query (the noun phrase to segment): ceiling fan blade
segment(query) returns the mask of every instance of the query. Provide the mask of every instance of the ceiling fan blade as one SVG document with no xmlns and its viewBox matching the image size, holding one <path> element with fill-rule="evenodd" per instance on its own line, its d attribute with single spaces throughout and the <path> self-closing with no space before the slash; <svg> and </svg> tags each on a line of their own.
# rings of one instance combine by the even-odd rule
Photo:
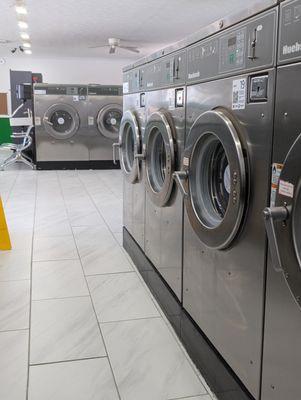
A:
<svg viewBox="0 0 301 400">
<path fill-rule="evenodd" d="M 109 47 L 109 45 L 99 45 L 95 46 L 90 46 L 88 47 L 92 49 L 95 48 L 100 48 Z"/>
<path fill-rule="evenodd" d="M 115 54 L 116 50 L 116 47 L 114 46 L 110 46 L 109 53 L 110 54 Z"/>
<path fill-rule="evenodd" d="M 124 46 L 120 45 L 119 47 L 126 50 L 136 53 L 140 53 L 140 52 L 136 47 L 128 46 Z"/>
</svg>

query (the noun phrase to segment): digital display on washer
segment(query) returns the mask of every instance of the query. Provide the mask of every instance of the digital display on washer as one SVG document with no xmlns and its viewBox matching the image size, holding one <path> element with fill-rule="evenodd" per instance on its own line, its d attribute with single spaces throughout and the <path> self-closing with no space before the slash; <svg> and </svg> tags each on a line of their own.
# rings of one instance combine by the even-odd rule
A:
<svg viewBox="0 0 301 400">
<path fill-rule="evenodd" d="M 236 36 L 234 36 L 228 39 L 228 47 L 230 47 L 236 45 L 236 40 L 237 40 Z"/>
</svg>

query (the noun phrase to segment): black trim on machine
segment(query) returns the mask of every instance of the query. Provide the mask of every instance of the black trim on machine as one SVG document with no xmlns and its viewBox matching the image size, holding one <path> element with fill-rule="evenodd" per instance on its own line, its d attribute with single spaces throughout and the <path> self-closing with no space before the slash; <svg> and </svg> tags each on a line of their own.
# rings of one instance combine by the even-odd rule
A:
<svg viewBox="0 0 301 400">
<path fill-rule="evenodd" d="M 70 170 L 77 169 L 81 170 L 86 169 L 120 169 L 120 164 L 118 160 L 115 165 L 112 160 L 92 160 L 88 161 L 38 161 L 36 164 L 36 169 L 41 170 Z"/>
</svg>

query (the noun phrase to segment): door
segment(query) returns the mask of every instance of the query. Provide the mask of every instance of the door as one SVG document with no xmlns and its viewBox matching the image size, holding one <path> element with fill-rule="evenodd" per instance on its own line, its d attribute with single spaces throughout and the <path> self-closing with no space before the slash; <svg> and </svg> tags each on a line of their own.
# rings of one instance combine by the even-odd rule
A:
<svg viewBox="0 0 301 400">
<path fill-rule="evenodd" d="M 117 144 L 119 148 L 119 152 L 121 167 L 125 177 L 129 183 L 134 183 L 140 180 L 140 160 L 142 149 L 142 143 L 141 132 L 139 124 L 134 112 L 129 110 L 123 114 L 123 116 L 120 127 L 119 134 L 119 143 Z"/>
<path fill-rule="evenodd" d="M 78 114 L 75 108 L 68 104 L 61 103 L 57 103 L 49 107 L 43 116 L 43 120 L 44 126 L 48 134 L 54 138 L 60 140 L 69 139 L 75 135 L 79 128 L 80 124 L 80 119 Z"/>
<path fill-rule="evenodd" d="M 243 217 L 246 206 L 247 192 L 247 162 L 240 139 L 238 124 L 232 115 L 226 109 L 218 108 L 203 113 L 194 123 L 188 136 L 184 153 L 183 162 L 185 173 L 178 177 L 181 181 L 184 177 L 186 194 L 185 201 L 187 214 L 192 227 L 200 240 L 208 247 L 214 249 L 224 249 L 230 246 L 238 233 Z"/>
<path fill-rule="evenodd" d="M 151 114 L 147 122 L 145 130 L 146 158 L 145 156 L 146 178 L 146 188 L 152 201 L 156 206 L 163 207 L 168 203 L 173 189 L 173 173 L 175 169 L 175 147 L 174 140 L 175 136 L 174 127 L 170 116 L 163 111 L 158 111 Z"/>
<path fill-rule="evenodd" d="M 278 271 L 282 273 L 295 302 L 301 312 L 301 157 L 301 133 L 290 149 L 285 160 L 282 171 L 280 175 L 275 207 L 265 209 L 264 212 L 266 228 L 268 236 L 271 257 L 274 268 Z"/>
<path fill-rule="evenodd" d="M 97 126 L 100 133 L 107 138 L 113 140 L 117 140 L 118 138 L 122 117 L 122 106 L 118 104 L 108 104 L 99 111 L 97 117 Z"/>
</svg>

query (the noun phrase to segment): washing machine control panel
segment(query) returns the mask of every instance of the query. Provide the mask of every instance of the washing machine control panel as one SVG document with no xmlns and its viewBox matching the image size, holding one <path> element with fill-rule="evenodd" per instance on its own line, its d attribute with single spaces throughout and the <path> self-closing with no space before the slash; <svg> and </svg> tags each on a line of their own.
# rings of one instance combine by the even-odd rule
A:
<svg viewBox="0 0 301 400">
<path fill-rule="evenodd" d="M 228 35 L 220 37 L 219 65 L 219 72 L 225 72 L 237 69 L 243 68 L 245 64 L 246 35 L 246 28 L 243 28 L 237 31 L 232 32 Z"/>
<path fill-rule="evenodd" d="M 301 0 L 293 0 L 281 4 L 280 19 L 280 35 L 278 55 L 280 63 L 284 63 L 290 60 L 296 60 L 296 61 L 301 59 L 301 34 L 300 36 L 301 28 Z"/>
<path fill-rule="evenodd" d="M 276 61 L 276 41 L 277 19 L 278 8 L 275 8 L 228 29 L 198 43 L 189 47 L 187 51 L 187 82 L 203 81 L 233 74 L 259 68 L 268 68 L 274 66 Z"/>
</svg>

